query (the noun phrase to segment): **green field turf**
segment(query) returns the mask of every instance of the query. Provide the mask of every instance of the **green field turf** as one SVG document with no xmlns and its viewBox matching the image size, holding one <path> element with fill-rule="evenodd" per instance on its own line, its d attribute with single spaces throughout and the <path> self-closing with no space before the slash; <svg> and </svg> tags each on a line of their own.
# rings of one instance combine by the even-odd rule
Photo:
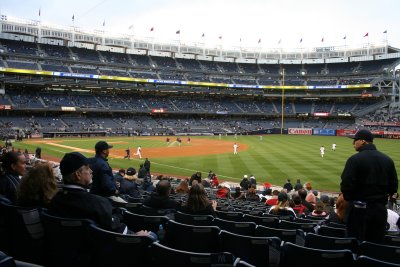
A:
<svg viewBox="0 0 400 267">
<path fill-rule="evenodd" d="M 267 135 L 261 140 L 256 136 L 238 136 L 237 142 L 249 145 L 249 150 L 243 151 L 239 150 L 239 154 L 228 153 L 216 155 L 189 157 L 151 158 L 151 171 L 155 173 L 174 174 L 188 177 L 196 171 L 203 171 L 203 177 L 207 176 L 208 171 L 211 170 L 217 174 L 220 180 L 240 181 L 244 174 L 254 174 L 258 183 L 267 181 L 275 185 L 283 185 L 287 178 L 291 178 L 293 184 L 299 178 L 303 184 L 307 181 L 312 182 L 313 188 L 338 192 L 341 172 L 348 157 L 355 153 L 352 144 L 352 139 L 345 137 L 336 137 L 289 135 Z M 131 155 L 136 151 L 136 147 L 141 144 L 144 157 L 147 147 L 166 147 L 165 141 L 149 140 L 145 137 L 114 137 L 102 139 L 111 142 L 128 142 L 131 149 Z M 374 139 L 378 149 L 391 157 L 395 162 L 397 170 L 400 171 L 400 140 Z M 27 148 L 32 154 L 37 146 L 42 147 L 42 154 L 46 154 L 61 158 L 66 152 L 70 152 L 70 149 L 42 144 L 27 144 L 23 142 L 15 142 L 14 147 L 23 149 Z M 81 139 L 81 138 L 53 139 L 61 141 L 63 145 L 93 150 L 95 143 L 101 138 Z M 144 160 L 135 158 L 129 161 L 125 159 L 110 159 L 110 165 L 115 169 L 133 167 L 137 169 Z M 321 145 L 325 145 L 325 157 L 321 158 L 319 149 Z M 218 136 L 211 137 L 192 137 L 192 142 L 196 142 L 196 138 L 209 138 L 218 141 Z M 114 148 L 126 149 L 127 143 L 122 144 L 114 144 Z M 235 141 L 234 136 L 223 136 L 221 140 Z M 334 153 L 330 147 L 335 141 L 337 148 Z M 83 153 L 88 156 L 93 156 L 93 153 Z M 184 141 L 181 145 L 188 145 Z"/>
</svg>

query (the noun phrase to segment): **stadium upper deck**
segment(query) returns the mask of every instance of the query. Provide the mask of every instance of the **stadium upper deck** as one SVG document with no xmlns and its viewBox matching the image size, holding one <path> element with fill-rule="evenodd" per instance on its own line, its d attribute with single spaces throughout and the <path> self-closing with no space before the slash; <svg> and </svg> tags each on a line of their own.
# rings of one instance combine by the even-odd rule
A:
<svg viewBox="0 0 400 267">
<path fill-rule="evenodd" d="M 268 89 L 281 89 L 283 85 L 288 89 L 302 89 L 306 90 L 325 89 L 346 89 L 375 87 L 399 63 L 400 55 L 399 49 L 385 46 L 371 46 L 352 50 L 333 47 L 322 47 L 307 51 L 294 52 L 276 51 L 255 52 L 248 49 L 233 51 L 214 50 L 203 47 L 181 45 L 177 47 L 172 44 L 167 45 L 133 39 L 132 36 L 116 36 L 101 32 L 91 32 L 73 27 L 59 27 L 43 24 L 37 21 L 28 21 L 1 16 L 0 23 L 1 51 L 4 59 L 0 63 L 1 71 L 8 73 L 15 73 L 77 79 L 94 79 L 111 83 L 115 81 L 122 83 L 146 83 L 227 88 Z"/>
</svg>

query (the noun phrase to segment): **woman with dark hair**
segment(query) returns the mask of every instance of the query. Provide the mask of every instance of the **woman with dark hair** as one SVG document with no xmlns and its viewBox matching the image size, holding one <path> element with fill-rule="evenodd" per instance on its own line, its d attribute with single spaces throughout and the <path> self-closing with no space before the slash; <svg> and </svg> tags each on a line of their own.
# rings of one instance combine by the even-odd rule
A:
<svg viewBox="0 0 400 267">
<path fill-rule="evenodd" d="M 53 172 L 52 166 L 48 163 L 38 163 L 25 174 L 21 180 L 19 187 L 17 189 L 17 204 L 21 206 L 30 207 L 47 207 L 51 200 L 58 191 L 57 181 Z"/>
<path fill-rule="evenodd" d="M 24 175 L 26 170 L 26 160 L 23 155 L 16 152 L 8 152 L 4 154 L 0 160 L 2 163 L 2 173 L 0 177 L 0 195 L 1 195 L 7 198 L 12 202 L 15 202 L 16 198 L 16 192 L 17 188 L 20 183 L 20 176 Z"/>
<path fill-rule="evenodd" d="M 184 213 L 200 215 L 211 215 L 216 216 L 215 212 L 217 204 L 216 200 L 210 201 L 208 198 L 204 189 L 203 185 L 199 183 L 194 183 L 190 188 L 186 204 L 181 208 Z"/>
</svg>

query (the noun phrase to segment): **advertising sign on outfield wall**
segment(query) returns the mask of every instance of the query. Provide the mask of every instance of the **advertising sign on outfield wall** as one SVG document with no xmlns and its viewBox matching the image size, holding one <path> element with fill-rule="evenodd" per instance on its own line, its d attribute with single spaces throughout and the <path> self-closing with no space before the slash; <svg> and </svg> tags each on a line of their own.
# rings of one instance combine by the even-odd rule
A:
<svg viewBox="0 0 400 267">
<path fill-rule="evenodd" d="M 337 129 L 336 131 L 336 135 L 339 136 L 350 136 L 355 134 L 356 132 L 356 130 L 344 129 Z"/>
<path fill-rule="evenodd" d="M 385 131 L 384 133 L 384 137 L 386 138 L 393 139 L 400 139 L 400 132 L 389 131 Z"/>
<path fill-rule="evenodd" d="M 335 136 L 336 134 L 336 130 L 334 129 L 324 129 L 317 128 L 313 129 L 313 135 L 317 135 L 330 136 Z"/>
<path fill-rule="evenodd" d="M 288 128 L 288 134 L 303 135 L 312 135 L 312 129 L 310 128 Z"/>
</svg>

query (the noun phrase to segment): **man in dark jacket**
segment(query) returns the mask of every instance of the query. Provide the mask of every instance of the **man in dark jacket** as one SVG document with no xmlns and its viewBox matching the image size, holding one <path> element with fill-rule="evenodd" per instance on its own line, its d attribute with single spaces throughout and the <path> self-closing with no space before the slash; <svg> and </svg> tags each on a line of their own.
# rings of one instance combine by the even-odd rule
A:
<svg viewBox="0 0 400 267">
<path fill-rule="evenodd" d="M 367 130 L 359 130 L 353 138 L 353 144 L 355 149 L 358 153 L 350 157 L 347 161 L 341 176 L 341 190 L 345 200 L 349 201 L 349 213 L 347 223 L 348 235 L 357 238 L 361 241 L 368 241 L 382 244 L 386 228 L 387 210 L 385 206 L 387 204 L 388 196 L 397 192 L 398 188 L 398 179 L 397 174 L 393 160 L 386 155 L 378 151 L 373 143 L 373 136 L 371 132 Z"/>
<path fill-rule="evenodd" d="M 247 191 L 249 187 L 249 182 L 247 174 L 246 176 L 245 174 L 241 182 L 240 181 L 240 185 L 242 189 Z"/>
<path fill-rule="evenodd" d="M 143 167 L 144 165 L 145 170 L 146 169 L 149 174 L 150 172 L 150 166 L 151 164 L 148 158 L 146 158 Z"/>
<path fill-rule="evenodd" d="M 292 191 L 293 187 L 291 183 L 290 179 L 287 179 L 287 181 L 284 185 L 283 188 L 287 190 L 288 193 Z"/>
<path fill-rule="evenodd" d="M 95 150 L 96 154 L 95 157 L 89 159 L 90 163 L 90 167 L 93 172 L 93 182 L 91 190 L 91 193 L 106 197 L 114 196 L 118 194 L 117 186 L 115 182 L 113 174 L 107 158 L 109 155 L 109 149 L 113 147 L 113 146 L 104 141 L 98 141 L 95 146 Z"/>
<path fill-rule="evenodd" d="M 178 209 L 180 208 L 180 204 L 176 201 L 170 199 L 169 197 L 171 188 L 171 183 L 167 180 L 161 180 L 156 186 L 156 192 L 152 193 L 152 195 L 144 201 L 144 205 L 151 207 L 155 209 Z"/>
<path fill-rule="evenodd" d="M 92 220 L 102 228 L 106 230 L 121 232 L 125 230 L 112 215 L 113 211 L 113 208 L 109 200 L 101 196 L 90 194 L 88 191 L 89 186 L 92 182 L 92 171 L 89 166 L 89 161 L 85 156 L 78 152 L 66 153 L 60 163 L 60 170 L 63 177 L 63 189 L 56 194 L 51 201 L 49 207 L 50 212 L 62 217 L 79 218 L 87 218 Z"/>
</svg>

